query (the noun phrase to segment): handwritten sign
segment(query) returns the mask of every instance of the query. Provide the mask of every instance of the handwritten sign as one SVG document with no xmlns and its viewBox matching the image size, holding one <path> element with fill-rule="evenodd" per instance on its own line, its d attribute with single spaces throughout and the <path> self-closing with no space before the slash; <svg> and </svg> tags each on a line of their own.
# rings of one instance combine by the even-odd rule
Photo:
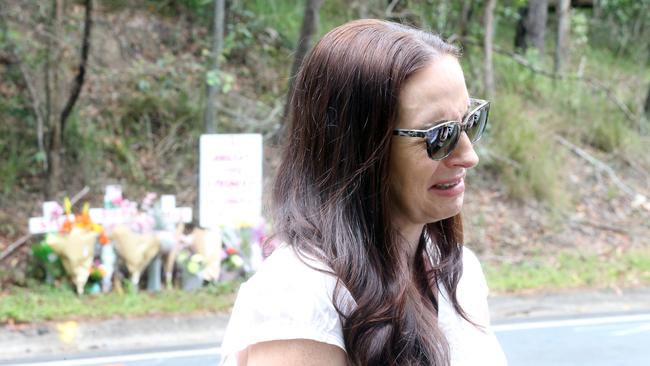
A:
<svg viewBox="0 0 650 366">
<path fill-rule="evenodd" d="M 262 136 L 258 134 L 213 134 L 200 136 L 200 225 L 206 228 L 217 228 L 222 225 L 236 225 L 242 222 L 252 222 L 261 216 L 262 200 Z"/>
</svg>

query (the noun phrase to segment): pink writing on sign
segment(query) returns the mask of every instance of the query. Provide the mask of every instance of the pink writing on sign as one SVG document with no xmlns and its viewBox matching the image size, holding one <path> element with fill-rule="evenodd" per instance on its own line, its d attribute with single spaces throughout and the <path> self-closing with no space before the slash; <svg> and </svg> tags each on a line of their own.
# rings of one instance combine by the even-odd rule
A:
<svg viewBox="0 0 650 366">
<path fill-rule="evenodd" d="M 254 183 L 250 181 L 227 180 L 226 180 L 218 180 L 214 182 L 214 187 L 224 188 L 241 187 L 252 186 Z"/>
<path fill-rule="evenodd" d="M 249 154 L 231 154 L 227 155 L 216 155 L 213 160 L 216 161 L 237 161 L 244 160 L 249 158 Z"/>
</svg>

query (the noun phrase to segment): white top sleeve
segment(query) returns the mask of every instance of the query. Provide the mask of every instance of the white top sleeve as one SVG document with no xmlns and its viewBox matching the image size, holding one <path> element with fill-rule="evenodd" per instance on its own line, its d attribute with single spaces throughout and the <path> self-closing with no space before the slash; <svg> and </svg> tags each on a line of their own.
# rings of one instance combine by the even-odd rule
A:
<svg viewBox="0 0 650 366">
<path fill-rule="evenodd" d="M 257 273 L 241 286 L 229 322 L 221 349 L 224 360 L 222 365 L 235 365 L 239 352 L 256 343 L 274 340 L 309 339 L 337 346 L 344 350 L 341 320 L 332 302 L 332 294 L 336 281 L 333 276 L 311 268 L 301 261 L 290 247 L 282 246 L 274 251 L 272 255 L 264 261 Z"/>
</svg>

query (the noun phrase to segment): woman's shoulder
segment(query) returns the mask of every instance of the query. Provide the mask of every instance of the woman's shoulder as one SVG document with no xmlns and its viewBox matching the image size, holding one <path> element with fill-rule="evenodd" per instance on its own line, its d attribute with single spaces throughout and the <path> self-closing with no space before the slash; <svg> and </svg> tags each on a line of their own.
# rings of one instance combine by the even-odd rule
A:
<svg viewBox="0 0 650 366">
<path fill-rule="evenodd" d="M 313 290 L 319 293 L 327 292 L 332 289 L 336 282 L 336 278 L 328 266 L 314 258 L 307 255 L 300 255 L 289 245 L 283 244 L 278 247 L 261 265 L 255 274 L 241 286 L 250 289 L 254 289 L 257 291 L 271 291 L 275 292 L 290 291 L 287 293 L 293 293 L 292 289 L 297 290 L 301 293 L 305 291 Z M 315 285 L 324 285 L 327 287 L 317 286 Z"/>
<path fill-rule="evenodd" d="M 306 339 L 334 345 L 344 349 L 341 321 L 338 313 L 332 301 L 333 292 L 336 285 L 336 278 L 329 271 L 327 266 L 309 257 L 299 257 L 291 247 L 284 245 L 277 248 L 262 264 L 256 273 L 240 287 L 222 345 L 223 353 L 232 357 L 252 344 L 275 340 Z"/>
</svg>

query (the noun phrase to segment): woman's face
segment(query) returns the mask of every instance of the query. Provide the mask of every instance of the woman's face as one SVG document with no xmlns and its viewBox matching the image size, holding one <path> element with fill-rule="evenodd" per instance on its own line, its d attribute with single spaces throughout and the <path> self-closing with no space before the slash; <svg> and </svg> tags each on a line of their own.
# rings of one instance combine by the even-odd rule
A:
<svg viewBox="0 0 650 366">
<path fill-rule="evenodd" d="M 478 158 L 467 135 L 463 132 L 453 152 L 443 160 L 435 161 L 427 156 L 425 139 L 417 137 L 394 136 L 391 140 L 390 171 L 391 215 L 396 226 L 401 230 L 406 230 L 414 225 L 418 226 L 451 217 L 459 213 L 463 204 L 464 188 L 464 178 L 467 170 L 478 163 Z M 468 110 L 469 98 L 462 70 L 455 56 L 445 55 L 435 60 L 431 64 L 412 75 L 405 84 L 399 96 L 398 128 L 425 130 L 440 122 L 452 120 L 460 121 Z"/>
</svg>

